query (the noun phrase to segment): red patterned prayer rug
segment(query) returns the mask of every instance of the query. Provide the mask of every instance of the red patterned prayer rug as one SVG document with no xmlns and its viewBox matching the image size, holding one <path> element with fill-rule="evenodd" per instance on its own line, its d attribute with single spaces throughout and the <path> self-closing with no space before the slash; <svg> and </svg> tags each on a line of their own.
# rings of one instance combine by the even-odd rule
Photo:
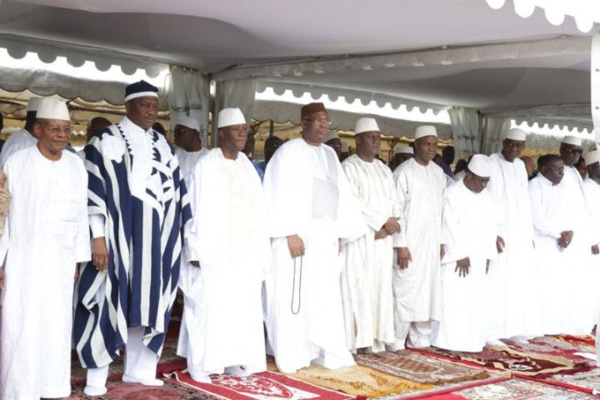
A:
<svg viewBox="0 0 600 400">
<path fill-rule="evenodd" d="M 211 376 L 212 380 L 211 384 L 197 382 L 191 379 L 187 372 L 175 372 L 168 375 L 167 381 L 186 385 L 211 395 L 215 395 L 222 399 L 241 400 L 300 400 L 304 399 L 317 400 L 346 400 L 352 397 L 333 391 L 324 389 L 274 372 L 267 371 L 255 374 L 248 377 L 242 377 L 226 374 Z"/>
<path fill-rule="evenodd" d="M 118 381 L 116 382 L 111 382 L 107 385 L 108 393 L 102 396 L 93 397 L 94 400 L 222 400 L 222 397 L 217 397 L 188 386 L 172 382 L 166 382 L 163 387 L 150 387 L 136 384 L 125 383 Z M 75 386 L 71 395 L 71 399 L 81 400 L 90 398 L 83 393 L 83 385 Z"/>
<path fill-rule="evenodd" d="M 558 373 L 573 373 L 586 371 L 594 367 L 594 362 L 585 358 L 574 356 L 570 352 L 564 353 L 556 352 L 554 348 L 552 352 L 544 353 L 535 353 L 531 351 L 522 351 L 509 347 L 487 347 L 481 352 L 476 353 L 458 352 L 454 352 L 432 347 L 424 349 L 411 349 L 422 354 L 435 355 L 465 363 L 471 365 L 508 371 L 512 373 L 527 376 L 534 376 L 542 379 Z"/>
</svg>

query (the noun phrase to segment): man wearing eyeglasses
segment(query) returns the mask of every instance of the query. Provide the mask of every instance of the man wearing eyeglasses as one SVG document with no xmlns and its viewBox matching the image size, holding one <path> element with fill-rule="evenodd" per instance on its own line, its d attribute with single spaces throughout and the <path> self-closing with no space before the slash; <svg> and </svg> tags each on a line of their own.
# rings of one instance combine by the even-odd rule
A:
<svg viewBox="0 0 600 400">
<path fill-rule="evenodd" d="M 302 137 L 288 141 L 277 150 L 267 166 L 264 182 L 264 189 L 268 213 L 267 226 L 272 240 L 273 260 L 266 281 L 266 294 L 267 298 L 266 319 L 270 349 L 280 370 L 288 374 L 309 365 L 312 361 L 331 369 L 355 364 L 346 346 L 340 287 L 342 260 L 339 254 L 341 240 L 357 239 L 363 233 L 365 228 L 357 201 L 354 197 L 334 150 L 323 144 L 328 132 L 330 123 L 327 111 L 322 103 L 310 103 L 301 109 Z"/>
<path fill-rule="evenodd" d="M 558 155 L 543 155 L 538 160 L 538 166 L 539 174 L 529 182 L 529 192 L 534 228 L 535 251 L 538 270 L 538 281 L 540 290 L 542 318 L 542 329 L 545 334 L 560 334 L 569 332 L 569 313 L 571 306 L 560 293 L 571 289 L 564 283 L 570 274 L 565 269 L 572 267 L 568 250 L 573 238 L 573 210 L 568 201 L 568 197 L 563 183 L 564 171 L 564 163 Z"/>
<path fill-rule="evenodd" d="M 490 301 L 489 305 L 487 341 L 488 345 L 505 345 L 500 338 L 510 338 L 514 341 L 525 342 L 532 336 L 541 334 L 541 324 L 539 299 L 535 290 L 537 283 L 533 242 L 533 227 L 528 190 L 528 177 L 525 165 L 519 157 L 525 147 L 527 132 L 515 127 L 507 133 L 502 143 L 502 151 L 490 156 L 492 169 L 490 182 L 488 188 L 495 203 L 497 218 L 497 244 L 498 258 L 490 263 L 488 283 L 490 283 L 488 294 Z"/>
<path fill-rule="evenodd" d="M 36 144 L 11 155 L 3 166 L 8 182 L 8 189 L 12 196 L 6 228 L 0 242 L 0 256 L 4 269 L 0 268 L 0 291 L 2 295 L 0 342 L 0 399 L 67 398 L 71 392 L 71 347 L 73 282 L 78 262 L 86 262 L 91 258 L 87 205 L 87 174 L 79 158 L 65 150 L 71 133 L 70 117 L 66 104 L 56 99 L 47 97 L 40 100 L 37 115 L 32 131 L 38 139 Z"/>
<path fill-rule="evenodd" d="M 573 211 L 572 219 L 573 233 L 572 243 L 566 251 L 570 255 L 569 275 L 564 278 L 573 280 L 568 286 L 574 296 L 579 296 L 581 292 L 581 285 L 588 281 L 591 277 L 589 253 L 591 253 L 592 242 L 589 222 L 591 217 L 590 208 L 586 198 L 582 178 L 576 166 L 583 153 L 582 140 L 575 136 L 567 136 L 562 139 L 560 147 L 560 155 L 565 167 L 563 180 L 568 199 L 569 208 Z M 569 334 L 589 334 L 596 320 L 592 314 L 592 308 L 589 302 L 582 301 L 577 307 L 573 307 L 570 313 L 571 320 Z"/>
</svg>

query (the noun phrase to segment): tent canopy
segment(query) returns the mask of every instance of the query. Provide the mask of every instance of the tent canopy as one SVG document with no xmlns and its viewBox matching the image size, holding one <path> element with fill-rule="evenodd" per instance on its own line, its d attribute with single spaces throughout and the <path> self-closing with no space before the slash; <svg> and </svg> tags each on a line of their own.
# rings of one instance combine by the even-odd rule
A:
<svg viewBox="0 0 600 400">
<path fill-rule="evenodd" d="M 197 69 L 217 80 L 252 79 L 275 88 L 302 85 L 305 91 L 355 93 L 362 100 L 389 101 L 438 109 L 454 106 L 473 108 L 484 114 L 591 128 L 590 103 L 590 68 L 592 32 L 581 32 L 574 18 L 567 16 L 554 27 L 542 9 L 534 7 L 534 0 L 474 0 L 381 0 L 348 2 L 344 0 L 306 0 L 302 2 L 262 0 L 243 2 L 228 0 L 213 2 L 134 0 L 0 0 L 0 43 L 13 55 L 23 54 L 28 49 L 49 46 L 73 65 L 80 65 L 83 59 L 91 60 L 100 69 L 112 64 L 121 66 L 124 72 L 130 70 L 132 63 L 137 63 L 151 75 L 162 65 L 169 64 Z M 515 14 L 514 6 L 531 11 L 528 19 Z"/>
</svg>

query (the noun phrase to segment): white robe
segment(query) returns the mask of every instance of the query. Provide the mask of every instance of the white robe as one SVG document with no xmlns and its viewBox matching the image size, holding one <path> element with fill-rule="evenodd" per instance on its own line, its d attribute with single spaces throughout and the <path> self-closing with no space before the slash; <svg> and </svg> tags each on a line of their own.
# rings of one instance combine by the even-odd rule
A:
<svg viewBox="0 0 600 400">
<path fill-rule="evenodd" d="M 337 368 L 354 364 L 351 354 L 346 347 L 340 285 L 342 258 L 339 254 L 339 238 L 353 240 L 364 234 L 365 228 L 358 205 L 334 151 L 326 145 L 312 146 L 300 138 L 286 142 L 280 147 L 268 164 L 263 185 L 267 204 L 267 224 L 272 241 L 273 260 L 265 284 L 267 297 L 266 318 L 269 344 L 279 369 L 285 372 L 291 372 L 307 366 L 315 359 L 328 368 Z M 293 259 L 290 254 L 286 237 L 296 234 L 304 241 L 306 255 Z"/>
<path fill-rule="evenodd" d="M 264 222 L 266 218 L 264 199 L 260 180 L 251 162 L 243 153 L 239 153 L 236 160 L 225 159 L 220 148 L 215 148 L 198 162 L 191 177 L 192 185 L 190 189 L 193 217 L 187 236 L 186 259 L 200 261 L 200 269 L 185 262 L 182 266 L 180 285 L 184 292 L 185 305 L 178 349 L 178 354 L 188 359 L 188 368 L 192 374 L 221 373 L 225 367 L 243 365 L 255 372 L 266 370 L 266 365 L 261 296 L 261 286 L 270 256 L 270 243 Z"/>
<path fill-rule="evenodd" d="M 560 233 L 564 231 L 573 230 L 573 218 L 565 187 L 562 183 L 555 185 L 540 173 L 529 182 L 529 188 L 530 202 L 534 226 L 534 234 L 536 261 L 538 270 L 537 274 L 540 291 L 542 319 L 542 332 L 546 334 L 555 334 L 570 333 L 569 316 L 571 305 L 569 301 L 572 293 L 572 286 L 567 282 L 571 280 L 570 273 L 571 258 L 558 244 Z"/>
<path fill-rule="evenodd" d="M 498 224 L 498 235 L 502 237 L 505 243 L 504 251 L 498 254 L 498 259 L 490 264 L 489 276 L 490 287 L 488 294 L 490 300 L 488 318 L 488 339 L 492 340 L 520 335 L 538 335 L 542 333 L 539 298 L 533 241 L 533 226 L 529 201 L 527 173 L 523 161 L 517 158 L 512 163 L 505 160 L 500 152 L 490 156 L 492 171 L 488 188 L 493 198 Z"/>
<path fill-rule="evenodd" d="M 395 266 L 393 270 L 393 287 L 395 302 L 396 322 L 407 322 L 440 321 L 441 315 L 440 254 L 443 198 L 447 182 L 446 176 L 438 165 L 432 162 L 425 166 L 419 164 L 413 157 L 396 168 L 394 177 L 402 211 L 401 232 L 394 237 L 394 247 L 408 247 L 411 253 L 412 261 L 404 271 Z"/>
<path fill-rule="evenodd" d="M 443 211 L 443 225 L 442 242 L 445 248 L 445 254 L 442 260 L 442 292 L 443 316 L 436 336 L 432 342 L 435 346 L 455 351 L 480 352 L 486 344 L 485 323 L 485 294 L 487 283 L 486 265 L 488 260 L 496 259 L 496 224 L 492 199 L 487 189 L 477 194 L 466 187 L 463 180 L 459 180 L 446 189 Z M 456 269 L 457 261 L 469 257 L 470 265 L 468 276 L 460 277 Z"/>
<path fill-rule="evenodd" d="M 38 140 L 24 128 L 22 128 L 11 135 L 6 141 L 2 147 L 2 149 L 0 152 L 0 167 L 3 166 L 10 156 L 15 153 L 19 151 L 36 145 Z"/>
<path fill-rule="evenodd" d="M 191 175 L 194 171 L 196 165 L 200 159 L 208 154 L 209 150 L 202 148 L 201 150 L 194 152 L 189 152 L 181 148 L 175 149 L 175 153 L 178 159 L 181 172 L 181 174 L 184 178 L 186 185 L 189 189 L 191 182 Z"/>
<path fill-rule="evenodd" d="M 590 223 L 591 215 L 590 208 L 586 197 L 582 178 L 576 168 L 566 166 L 563 181 L 567 195 L 572 218 L 574 235 L 571 244 L 565 251 L 569 258 L 570 265 L 569 272 L 572 287 L 571 296 L 580 299 L 576 307 L 572 307 L 570 311 L 571 321 L 570 333 L 583 335 L 590 334 L 596 319 L 594 313 L 597 305 L 591 301 L 598 287 L 590 287 L 589 283 L 593 281 L 595 273 L 590 256 L 593 242 Z"/>
<path fill-rule="evenodd" d="M 387 166 L 377 159 L 370 163 L 362 160 L 356 155 L 352 155 L 341 163 L 355 195 L 360 201 L 362 213 L 368 228 L 367 234 L 343 247 L 345 261 L 342 273 L 342 292 L 346 329 L 346 343 L 351 350 L 372 346 L 374 351 L 383 351 L 383 343 L 392 343 L 394 339 L 392 279 L 393 263 L 393 240 L 391 235 L 376 241 L 374 237 L 376 232 L 380 230 L 389 217 L 400 217 L 399 202 L 391 171 Z"/>
<path fill-rule="evenodd" d="M 3 167 L 8 179 L 8 188 L 12 196 L 6 231 L 0 244 L 0 260 L 5 260 L 5 289 L 2 293 L 2 303 L 0 331 L 0 398 L 4 400 L 38 399 L 42 397 L 65 397 L 70 395 L 71 347 L 74 278 L 76 263 L 90 260 L 90 240 L 87 213 L 87 174 L 80 159 L 74 154 L 64 151 L 59 161 L 47 160 L 34 145 L 10 157 Z"/>
<path fill-rule="evenodd" d="M 583 182 L 587 201 L 590 208 L 590 241 L 592 245 L 600 245 L 600 184 L 587 177 Z M 596 305 L 591 310 L 592 316 L 597 322 L 600 317 L 600 292 L 596 286 L 600 279 L 600 255 L 589 254 L 590 259 L 591 279 L 589 279 L 589 285 L 590 301 L 592 305 Z"/>
</svg>

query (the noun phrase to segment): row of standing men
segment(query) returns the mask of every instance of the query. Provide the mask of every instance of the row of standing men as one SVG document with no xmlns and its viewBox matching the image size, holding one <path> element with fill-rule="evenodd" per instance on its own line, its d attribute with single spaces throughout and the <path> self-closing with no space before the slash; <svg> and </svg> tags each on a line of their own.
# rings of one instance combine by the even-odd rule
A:
<svg viewBox="0 0 600 400">
<path fill-rule="evenodd" d="M 12 198 L 6 228 L 0 243 L 2 296 L 0 335 L 0 391 L 3 399 L 52 398 L 69 396 L 71 327 L 81 363 L 88 371 L 86 394 L 99 395 L 105 392 L 109 365 L 126 348 L 124 381 L 154 386 L 163 384 L 156 376 L 156 367 L 163 345 L 178 284 L 183 288 L 185 307 L 177 353 L 187 358 L 191 378 L 206 382 L 213 373 L 226 372 L 245 375 L 265 369 L 263 319 L 267 327 L 267 351 L 274 356 L 280 371 L 291 372 L 315 362 L 332 369 L 354 363 L 349 350 L 364 348 L 397 350 L 407 345 L 417 347 L 428 346 L 433 321 L 441 321 L 440 333 L 446 324 L 441 306 L 440 251 L 452 249 L 442 233 L 442 204 L 446 181 L 439 167 L 430 162 L 438 146 L 434 127 L 423 127 L 416 131 L 415 157 L 391 172 L 373 157 L 378 153 L 380 132 L 373 119 L 360 120 L 357 129 L 357 153 L 341 165 L 332 150 L 321 145 L 330 125 L 324 105 L 315 102 L 302 108 L 302 138 L 286 142 L 269 161 L 262 186 L 251 161 L 240 152 L 247 140 L 246 121 L 237 109 L 222 110 L 218 120 L 219 145 L 195 164 L 187 180 L 189 201 L 175 153 L 166 140 L 151 129 L 158 111 L 157 89 L 143 81 L 128 86 L 125 97 L 127 117 L 92 139 L 85 149 L 85 169 L 73 155 L 63 152 L 71 129 L 66 105 L 43 98 L 32 128 L 36 144 L 7 158 L 3 166 Z M 521 270 L 517 225 L 493 232 L 502 247 L 490 269 L 496 269 L 494 315 L 497 328 L 488 338 L 542 334 L 526 326 L 532 310 L 523 310 L 534 279 Z M 482 187 L 487 169 L 495 182 L 493 161 L 476 156 L 463 186 Z M 497 226 L 509 223 L 520 200 L 505 180 L 500 192 L 508 199 L 496 213 L 504 218 Z M 513 158 L 508 143 L 525 141 L 508 137 L 501 155 L 500 175 L 508 176 L 504 163 L 515 165 L 514 176 L 519 179 L 524 168 Z M 475 276 L 475 253 L 464 246 L 470 265 L 464 266 L 464 257 L 456 260 L 457 272 Z M 76 272 L 74 324 L 72 312 L 72 273 Z M 475 231 L 461 227 L 476 240 Z"/>
</svg>

